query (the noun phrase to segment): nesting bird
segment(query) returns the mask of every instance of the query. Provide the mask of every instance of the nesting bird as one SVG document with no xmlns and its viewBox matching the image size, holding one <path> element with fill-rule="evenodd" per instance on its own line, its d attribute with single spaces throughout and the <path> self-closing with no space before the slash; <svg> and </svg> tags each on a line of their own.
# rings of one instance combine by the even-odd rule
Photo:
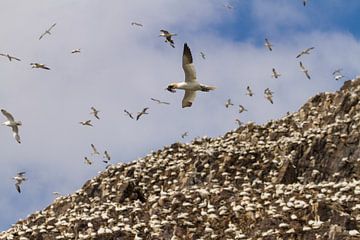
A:
<svg viewBox="0 0 360 240">
<path fill-rule="evenodd" d="M 50 32 L 56 25 L 56 23 L 53 24 L 53 25 L 42 34 L 41 35 L 39 38 L 40 41 L 46 34 L 51 35 L 51 32 Z"/>
<path fill-rule="evenodd" d="M 301 61 L 300 61 L 299 65 L 300 63 L 300 67 L 308 79 L 310 80 L 311 78 L 308 71 L 303 65 Z"/>
<path fill-rule="evenodd" d="M 99 155 L 100 154 L 97 150 L 94 144 L 91 144 L 91 147 L 93 151 L 91 154 L 92 155 Z"/>
<path fill-rule="evenodd" d="M 98 115 L 99 112 L 101 112 L 94 107 L 91 107 L 92 112 L 89 113 L 93 115 L 94 115 L 95 118 L 100 119 Z"/>
<path fill-rule="evenodd" d="M 165 38 L 165 42 L 170 42 L 168 43 L 172 46 L 171 47 L 175 48 L 174 42 L 172 38 L 173 36 L 177 36 L 177 34 L 170 33 L 169 31 L 165 30 L 160 30 L 161 33 L 160 33 L 159 37 L 163 37 Z"/>
<path fill-rule="evenodd" d="M 0 57 L 1 56 L 7 57 L 10 62 L 14 59 L 14 60 L 21 61 L 19 58 L 12 56 L 8 54 L 4 54 L 0 53 Z"/>
<path fill-rule="evenodd" d="M 12 128 L 13 135 L 15 139 L 18 143 L 21 143 L 19 132 L 19 131 L 18 127 L 22 125 L 21 121 L 16 121 L 12 115 L 10 113 L 3 109 L 1 109 L 2 114 L 6 117 L 7 121 L 6 121 L 1 124 Z"/>
<path fill-rule="evenodd" d="M 36 63 L 31 63 L 29 64 L 33 67 L 31 68 L 39 68 L 47 70 L 49 70 L 51 69 L 44 64 Z"/>
<path fill-rule="evenodd" d="M 196 73 L 191 52 L 189 47 L 188 46 L 186 42 L 184 45 L 182 61 L 182 65 L 185 75 L 185 80 L 184 82 L 174 83 L 169 84 L 167 88 L 166 89 L 171 92 L 175 92 L 175 89 L 180 89 L 185 90 L 185 94 L 182 101 L 182 106 L 183 108 L 187 107 L 191 107 L 193 102 L 195 99 L 196 95 L 196 91 L 199 91 L 208 92 L 215 89 L 215 87 L 211 86 L 204 85 L 199 83 L 196 78 Z"/>
<path fill-rule="evenodd" d="M 16 181 L 15 183 L 16 191 L 17 189 L 18 193 L 21 193 L 20 184 L 21 186 L 22 182 L 27 180 L 24 175 L 25 175 L 26 172 L 21 172 L 17 173 L 18 174 L 14 177 L 12 178 Z"/>
<path fill-rule="evenodd" d="M 300 53 L 295 57 L 298 58 L 305 54 L 310 54 L 310 51 L 314 49 L 314 47 L 310 47 L 310 48 L 305 49 L 300 52 Z"/>
<path fill-rule="evenodd" d="M 146 108 L 142 108 L 144 109 L 140 112 L 139 111 L 136 117 L 136 120 L 139 120 L 142 115 L 148 114 L 148 112 L 145 112 L 149 109 L 147 106 Z"/>
<path fill-rule="evenodd" d="M 91 120 L 87 120 L 85 121 L 80 121 L 79 123 L 84 126 L 92 126 L 90 127 L 94 126 L 91 124 Z"/>
<path fill-rule="evenodd" d="M 136 22 L 131 22 L 131 25 L 134 26 L 142 27 L 144 26 L 140 23 Z"/>
<path fill-rule="evenodd" d="M 272 52 L 272 46 L 273 46 L 267 38 L 265 38 L 265 42 L 264 46 L 268 48 L 270 52 L 271 50 Z"/>
</svg>

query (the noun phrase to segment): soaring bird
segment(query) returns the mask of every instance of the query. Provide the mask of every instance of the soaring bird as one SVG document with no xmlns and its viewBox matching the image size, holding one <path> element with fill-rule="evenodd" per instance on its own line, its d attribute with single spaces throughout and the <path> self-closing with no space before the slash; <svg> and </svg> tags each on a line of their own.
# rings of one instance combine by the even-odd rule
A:
<svg viewBox="0 0 360 240">
<path fill-rule="evenodd" d="M 142 27 L 144 26 L 140 23 L 136 22 L 131 22 L 131 25 L 134 26 Z"/>
<path fill-rule="evenodd" d="M 87 120 L 85 121 L 78 122 L 82 125 L 85 126 L 92 126 L 90 127 L 94 126 L 91 124 L 91 120 Z"/>
<path fill-rule="evenodd" d="M 165 102 L 154 98 L 150 98 L 151 100 L 158 103 L 159 104 L 165 104 L 169 105 L 170 103 L 169 102 Z"/>
<path fill-rule="evenodd" d="M 98 115 L 99 112 L 101 112 L 94 107 L 91 107 L 92 112 L 89 113 L 93 115 L 94 115 L 95 118 L 100 119 Z"/>
<path fill-rule="evenodd" d="M 211 86 L 204 85 L 199 83 L 196 78 L 196 73 L 191 52 L 189 47 L 188 46 L 186 42 L 184 45 L 182 61 L 182 65 L 185 75 L 185 80 L 184 82 L 174 83 L 169 84 L 167 88 L 166 89 L 171 92 L 175 92 L 175 89 L 180 89 L 185 90 L 185 94 L 182 101 L 182 106 L 183 108 L 187 107 L 191 107 L 193 102 L 195 99 L 196 95 L 196 91 L 202 91 L 207 92 L 211 90 L 215 90 L 215 87 Z"/>
<path fill-rule="evenodd" d="M 272 101 L 273 93 L 269 88 L 267 88 L 264 90 L 265 97 L 272 105 L 273 103 L 273 99 Z"/>
<path fill-rule="evenodd" d="M 170 33 L 169 31 L 165 30 L 160 30 L 161 33 L 160 33 L 159 37 L 165 37 L 165 42 L 169 42 L 170 45 L 174 48 L 175 48 L 174 42 L 172 38 L 173 36 L 177 36 L 177 34 Z"/>
<path fill-rule="evenodd" d="M 19 58 L 12 56 L 8 54 L 4 54 L 0 53 L 0 57 L 1 56 L 7 57 L 9 61 L 12 61 L 13 59 L 19 61 L 21 61 Z"/>
<path fill-rule="evenodd" d="M 186 138 L 184 137 L 188 136 L 188 132 L 184 132 L 181 136 L 181 138 Z"/>
<path fill-rule="evenodd" d="M 239 128 L 242 124 L 243 126 L 243 121 L 242 123 L 239 119 L 235 119 L 235 122 L 238 124 Z"/>
<path fill-rule="evenodd" d="M 31 63 L 29 64 L 33 67 L 31 68 L 39 68 L 47 70 L 49 70 L 51 69 L 44 64 L 36 63 Z"/>
<path fill-rule="evenodd" d="M 345 76 L 341 74 L 338 74 L 334 76 L 335 80 L 337 81 L 345 77 Z"/>
<path fill-rule="evenodd" d="M 227 4 L 223 4 L 224 7 L 229 10 L 233 10 L 235 8 L 229 3 L 225 3 Z"/>
<path fill-rule="evenodd" d="M 239 107 L 239 113 L 241 113 L 245 111 L 248 111 L 244 106 L 240 104 Z"/>
<path fill-rule="evenodd" d="M 310 80 L 311 78 L 308 71 L 303 65 L 301 61 L 300 62 L 300 66 L 302 70 L 308 79 Z"/>
<path fill-rule="evenodd" d="M 84 157 L 84 162 L 89 165 L 91 165 L 93 161 L 90 159 L 86 157 Z"/>
<path fill-rule="evenodd" d="M 39 38 L 40 41 L 46 34 L 52 35 L 51 34 L 51 32 L 50 32 L 56 25 L 56 23 L 53 24 L 53 25 L 42 34 L 41 35 Z"/>
<path fill-rule="evenodd" d="M 94 144 L 91 144 L 91 147 L 93 151 L 91 154 L 92 155 L 99 155 L 100 154 L 97 150 Z"/>
<path fill-rule="evenodd" d="M 273 46 L 267 38 L 265 38 L 265 42 L 264 46 L 268 48 L 270 52 L 271 50 L 272 52 L 272 46 Z"/>
<path fill-rule="evenodd" d="M 205 60 L 206 59 L 206 55 L 202 52 L 200 52 L 201 57 Z"/>
<path fill-rule="evenodd" d="M 104 153 L 103 159 L 104 158 L 106 159 L 102 162 L 108 163 L 109 160 L 110 162 L 111 158 L 111 157 L 109 153 L 105 150 Z"/>
<path fill-rule="evenodd" d="M 81 49 L 79 48 L 75 49 L 74 49 L 70 52 L 73 54 L 82 52 L 81 51 Z"/>
<path fill-rule="evenodd" d="M 232 106 L 235 104 L 232 103 L 230 97 L 225 103 L 225 107 L 228 108 L 230 107 L 228 106 Z"/>
<path fill-rule="evenodd" d="M 18 126 L 20 126 L 22 125 L 21 121 L 16 121 L 12 115 L 10 113 L 3 109 L 1 109 L 2 114 L 7 118 L 7 121 L 3 122 L 2 125 L 8 126 L 12 128 L 13 135 L 15 139 L 18 143 L 21 143 L 20 138 Z"/>
<path fill-rule="evenodd" d="M 310 54 L 310 51 L 314 49 L 314 47 L 310 47 L 310 48 L 305 49 L 300 52 L 300 53 L 295 57 L 298 58 L 305 54 Z"/>
<path fill-rule="evenodd" d="M 332 75 L 341 74 L 342 69 L 341 68 L 339 69 L 335 69 L 337 70 L 333 71 Z"/>
<path fill-rule="evenodd" d="M 131 119 L 135 119 L 134 118 L 130 112 L 125 109 L 124 111 Z"/>
<path fill-rule="evenodd" d="M 247 91 L 246 95 L 250 96 L 251 98 L 254 94 L 251 89 L 250 86 L 247 86 Z"/>
<path fill-rule="evenodd" d="M 150 108 L 147 107 L 143 108 L 143 109 L 140 113 L 139 111 L 136 117 L 136 120 L 139 120 L 142 115 L 147 114 L 149 113 L 147 112 L 146 111 Z"/>
<path fill-rule="evenodd" d="M 20 184 L 21 186 L 22 182 L 27 180 L 24 175 L 25 175 L 26 172 L 21 172 L 17 173 L 18 174 L 14 177 L 12 178 L 16 181 L 15 184 L 16 190 L 20 193 L 21 193 Z"/>
<path fill-rule="evenodd" d="M 272 68 L 272 76 L 273 78 L 277 78 L 281 76 L 281 74 L 276 71 L 275 68 Z"/>
</svg>

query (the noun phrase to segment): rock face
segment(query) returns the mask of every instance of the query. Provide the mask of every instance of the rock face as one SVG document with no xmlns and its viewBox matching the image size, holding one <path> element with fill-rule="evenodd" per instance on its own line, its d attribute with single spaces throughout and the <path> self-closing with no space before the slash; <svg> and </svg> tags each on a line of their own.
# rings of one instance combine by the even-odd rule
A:
<svg viewBox="0 0 360 240">
<path fill-rule="evenodd" d="M 264 125 L 247 124 L 218 138 L 199 138 L 188 144 L 177 143 L 128 164 L 111 165 L 98 176 L 90 180 L 79 190 L 72 195 L 59 197 L 47 208 L 31 215 L 26 219 L 18 222 L 9 230 L 0 234 L 0 239 L 166 239 L 309 239 L 360 239 L 360 103 L 360 79 L 345 82 L 341 90 L 335 93 L 321 93 L 312 98 L 297 112 L 276 121 L 271 121 Z"/>
</svg>

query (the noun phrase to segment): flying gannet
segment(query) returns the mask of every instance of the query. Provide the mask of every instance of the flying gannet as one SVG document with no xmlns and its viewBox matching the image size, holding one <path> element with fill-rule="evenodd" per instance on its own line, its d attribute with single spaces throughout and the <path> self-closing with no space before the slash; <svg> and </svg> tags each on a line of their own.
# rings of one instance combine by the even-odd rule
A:
<svg viewBox="0 0 360 240">
<path fill-rule="evenodd" d="M 281 74 L 276 71 L 275 68 L 272 68 L 272 77 L 277 79 L 277 78 L 281 76 Z"/>
<path fill-rule="evenodd" d="M 143 109 L 140 113 L 139 111 L 136 117 L 136 120 L 139 120 L 142 115 L 147 114 L 149 113 L 147 112 L 146 111 L 150 108 L 147 107 L 143 108 Z"/>
<path fill-rule="evenodd" d="M 239 113 L 241 113 L 245 111 L 248 111 L 244 106 L 240 104 L 239 107 Z"/>
<path fill-rule="evenodd" d="M 101 112 L 94 107 L 91 107 L 92 112 L 89 113 L 93 115 L 94 115 L 95 118 L 100 119 L 98 115 L 99 112 Z"/>
<path fill-rule="evenodd" d="M 158 103 L 159 104 L 165 104 L 169 105 L 170 103 L 169 102 L 165 102 L 154 98 L 150 98 L 151 100 Z"/>
<path fill-rule="evenodd" d="M 1 56 L 7 57 L 10 62 L 14 59 L 14 60 L 21 61 L 19 58 L 12 56 L 8 54 L 4 54 L 0 53 L 0 57 Z"/>
<path fill-rule="evenodd" d="M 173 36 L 177 36 L 177 34 L 170 33 L 169 31 L 165 30 L 160 30 L 161 33 L 160 33 L 159 37 L 165 37 L 165 42 L 169 42 L 170 45 L 174 48 L 175 48 L 174 41 L 172 39 Z"/>
<path fill-rule="evenodd" d="M 265 98 L 272 104 L 273 104 L 273 100 L 272 99 L 273 95 L 274 91 L 273 93 L 269 88 L 267 88 L 264 90 Z"/>
<path fill-rule="evenodd" d="M 103 158 L 104 158 L 106 159 L 102 161 L 104 162 L 107 163 L 111 160 L 111 157 L 109 153 L 108 153 L 105 149 Z"/>
<path fill-rule="evenodd" d="M 233 10 L 235 8 L 229 3 L 225 3 L 227 4 L 223 4 L 224 7 L 229 10 Z"/>
<path fill-rule="evenodd" d="M 85 121 L 80 121 L 79 123 L 84 126 L 92 126 L 90 127 L 94 126 L 91 124 L 91 120 L 87 120 Z"/>
<path fill-rule="evenodd" d="M 47 70 L 49 70 L 51 69 L 44 64 L 36 63 L 31 63 L 29 64 L 33 67 L 31 68 L 39 68 Z"/>
<path fill-rule="evenodd" d="M 53 25 L 42 34 L 41 35 L 39 38 L 40 41 L 46 34 L 52 35 L 51 34 L 51 32 L 50 32 L 56 25 L 56 23 L 53 24 Z"/>
<path fill-rule="evenodd" d="M 93 161 L 90 159 L 86 157 L 84 157 L 84 163 L 88 164 L 86 165 L 91 165 Z"/>
<path fill-rule="evenodd" d="M 20 126 L 22 125 L 21 121 L 16 121 L 12 115 L 10 113 L 3 109 L 1 109 L 2 114 L 7 118 L 7 121 L 3 122 L 2 125 L 8 126 L 12 128 L 13 135 L 15 139 L 18 143 L 21 143 L 20 138 L 18 126 Z"/>
<path fill-rule="evenodd" d="M 265 42 L 264 46 L 268 48 L 270 52 L 271 50 L 272 52 L 272 46 L 273 46 L 267 38 L 265 38 Z"/>
<path fill-rule="evenodd" d="M 136 22 L 131 22 L 131 25 L 134 26 L 142 27 L 144 26 L 140 23 Z"/>
<path fill-rule="evenodd" d="M 309 74 L 307 69 L 303 66 L 302 62 L 300 60 L 300 63 L 299 63 L 302 70 L 308 79 L 310 80 L 311 78 Z"/>
<path fill-rule="evenodd" d="M 230 107 L 228 106 L 232 106 L 235 104 L 232 103 L 230 97 L 225 103 L 225 107 L 228 108 Z"/>
<path fill-rule="evenodd" d="M 235 122 L 238 124 L 239 128 L 242 124 L 243 126 L 243 121 L 242 123 L 239 119 L 235 119 Z"/>
<path fill-rule="evenodd" d="M 174 83 L 169 84 L 167 88 L 166 89 L 171 92 L 175 92 L 175 89 L 180 89 L 185 90 L 185 94 L 182 101 L 182 106 L 183 108 L 187 107 L 191 107 L 193 102 L 195 99 L 196 95 L 196 91 L 201 91 L 208 92 L 215 89 L 215 87 L 211 86 L 204 85 L 199 83 L 196 78 L 196 73 L 191 52 L 189 47 L 188 46 L 186 42 L 184 45 L 182 61 L 182 65 L 185 75 L 185 80 L 184 82 Z"/>
<path fill-rule="evenodd" d="M 295 57 L 298 58 L 305 54 L 310 54 L 310 51 L 314 49 L 314 47 L 310 47 L 310 48 L 305 49 L 300 52 L 300 53 Z"/>
<path fill-rule="evenodd" d="M 254 94 L 251 89 L 250 86 L 247 86 L 247 91 L 246 95 L 250 96 L 251 98 Z"/>
<path fill-rule="evenodd" d="M 188 136 L 188 132 L 184 132 L 181 136 L 181 138 L 186 138 L 184 137 Z"/>
<path fill-rule="evenodd" d="M 12 178 L 16 181 L 15 184 L 16 190 L 20 193 L 21 193 L 20 184 L 21 186 L 22 182 L 27 180 L 24 175 L 25 175 L 26 172 L 21 172 L 17 173 L 18 174 L 14 177 Z"/>
<path fill-rule="evenodd" d="M 74 49 L 70 52 L 73 54 L 77 53 L 81 53 L 81 49 L 79 48 L 75 49 Z"/>
<path fill-rule="evenodd" d="M 205 60 L 206 59 L 206 55 L 202 52 L 200 52 L 201 57 Z"/>
<path fill-rule="evenodd" d="M 130 112 L 125 109 L 124 111 L 131 119 L 135 119 L 134 118 Z"/>
<path fill-rule="evenodd" d="M 100 154 L 97 150 L 94 144 L 91 144 L 91 147 L 93 151 L 91 154 L 92 155 L 100 155 Z"/>
</svg>

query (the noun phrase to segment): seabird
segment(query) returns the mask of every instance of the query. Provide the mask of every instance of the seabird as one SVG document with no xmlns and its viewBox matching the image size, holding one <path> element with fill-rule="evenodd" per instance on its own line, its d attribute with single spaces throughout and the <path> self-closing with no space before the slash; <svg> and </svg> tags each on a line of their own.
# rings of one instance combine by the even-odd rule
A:
<svg viewBox="0 0 360 240">
<path fill-rule="evenodd" d="M 247 86 L 247 91 L 246 95 L 250 96 L 250 97 L 254 95 L 254 94 L 251 89 L 250 86 Z"/>
<path fill-rule="evenodd" d="M 82 125 L 85 126 L 94 126 L 91 124 L 91 120 L 87 120 L 85 121 L 78 122 Z"/>
<path fill-rule="evenodd" d="M 0 56 L 3 56 L 8 58 L 10 62 L 11 61 L 14 60 L 12 59 L 19 61 L 21 61 L 19 58 L 12 56 L 8 54 L 4 54 L 0 53 Z"/>
<path fill-rule="evenodd" d="M 225 103 L 225 107 L 228 108 L 229 106 L 233 106 L 235 104 L 232 103 L 230 97 Z"/>
<path fill-rule="evenodd" d="M 140 23 L 136 22 L 131 22 L 131 25 L 134 26 L 142 27 L 144 26 Z"/>
<path fill-rule="evenodd" d="M 100 155 L 100 154 L 97 150 L 94 144 L 91 144 L 91 147 L 93 151 L 91 154 L 92 155 Z"/>
<path fill-rule="evenodd" d="M 272 46 L 273 46 L 269 41 L 267 38 L 265 38 L 265 42 L 264 46 L 267 47 L 271 52 L 272 50 Z"/>
<path fill-rule="evenodd" d="M 130 112 L 125 109 L 124 111 L 131 119 L 135 119 L 134 118 Z"/>
<path fill-rule="evenodd" d="M 185 75 L 185 81 L 183 82 L 175 83 L 171 83 L 166 89 L 171 92 L 175 92 L 175 89 L 180 89 L 185 90 L 185 94 L 182 101 L 182 106 L 183 108 L 187 107 L 191 107 L 193 102 L 195 99 L 196 95 L 196 91 L 202 91 L 207 92 L 216 88 L 212 86 L 210 86 L 204 85 L 199 83 L 196 78 L 196 73 L 191 52 L 189 47 L 188 46 L 186 42 L 184 45 L 182 61 L 182 65 Z"/>
<path fill-rule="evenodd" d="M 31 68 L 41 68 L 46 70 L 50 70 L 51 69 L 44 64 L 36 63 L 31 63 L 29 64 L 33 67 Z"/>
<path fill-rule="evenodd" d="M 105 150 L 104 153 L 103 159 L 104 158 L 107 160 L 103 160 L 103 162 L 108 163 L 109 160 L 110 162 L 111 158 L 111 157 L 109 153 Z"/>
<path fill-rule="evenodd" d="M 268 88 L 267 87 L 264 91 L 265 97 L 268 101 L 269 100 L 270 103 L 273 104 L 272 96 L 273 98 L 273 92 Z"/>
<path fill-rule="evenodd" d="M 184 132 L 181 136 L 181 138 L 186 138 L 184 137 L 188 136 L 188 132 Z"/>
<path fill-rule="evenodd" d="M 336 69 L 332 74 L 332 75 L 341 74 L 342 68 L 338 69 Z"/>
<path fill-rule="evenodd" d="M 314 47 L 309 47 L 311 48 L 308 48 L 304 50 L 303 50 L 295 57 L 298 58 L 305 54 L 310 54 L 310 51 L 314 49 Z"/>
<path fill-rule="evenodd" d="M 308 79 L 310 80 L 311 78 L 309 74 L 307 69 L 303 66 L 302 62 L 300 60 L 300 66 L 302 70 Z"/>
<path fill-rule="evenodd" d="M 55 191 L 54 193 L 53 191 L 53 195 L 58 197 L 62 195 L 60 193 Z"/>
<path fill-rule="evenodd" d="M 95 116 L 95 118 L 100 119 L 98 115 L 99 112 L 101 112 L 94 107 L 91 107 L 92 112 L 89 113 Z"/>
<path fill-rule="evenodd" d="M 334 76 L 335 80 L 337 81 L 343 78 L 344 76 L 345 78 L 345 76 L 341 74 L 338 74 Z"/>
<path fill-rule="evenodd" d="M 148 107 L 144 108 L 143 109 L 140 113 L 139 111 L 136 117 L 136 120 L 139 120 L 142 115 L 147 114 L 149 113 L 147 112 L 145 112 L 149 109 Z"/>
<path fill-rule="evenodd" d="M 150 98 L 151 100 L 157 102 L 159 104 L 165 104 L 169 105 L 170 103 L 169 102 L 165 102 L 154 98 Z"/>
<path fill-rule="evenodd" d="M 277 78 L 281 76 L 281 74 L 276 71 L 275 68 L 272 68 L 272 76 L 273 78 Z"/>
<path fill-rule="evenodd" d="M 170 45 L 174 48 L 175 48 L 174 41 L 172 39 L 173 36 L 177 36 L 177 34 L 173 34 L 166 30 L 160 30 L 161 33 L 160 33 L 159 37 L 165 37 L 165 42 L 169 42 Z"/>
<path fill-rule="evenodd" d="M 200 52 L 201 57 L 205 60 L 206 58 L 205 54 L 202 52 Z"/>
<path fill-rule="evenodd" d="M 84 157 L 84 162 L 89 165 L 91 165 L 93 161 L 86 157 Z"/>
<path fill-rule="evenodd" d="M 26 172 L 21 172 L 17 173 L 18 174 L 14 177 L 12 178 L 16 181 L 15 185 L 16 189 L 19 193 L 21 193 L 20 184 L 21 186 L 22 182 L 27 180 L 24 175 L 25 175 Z"/>
<path fill-rule="evenodd" d="M 18 143 L 21 143 L 20 138 L 18 127 L 22 125 L 21 121 L 16 121 L 12 115 L 10 113 L 3 109 L 1 109 L 2 114 L 7 118 L 7 121 L 3 122 L 2 125 L 8 126 L 12 128 L 13 135 L 15 139 Z"/>
<path fill-rule="evenodd" d="M 245 111 L 248 111 L 244 106 L 240 104 L 239 107 L 239 113 L 241 113 Z"/>
<path fill-rule="evenodd" d="M 79 48 L 75 49 L 74 49 L 70 52 L 73 54 L 82 52 L 81 51 L 81 49 Z"/>
<path fill-rule="evenodd" d="M 50 32 L 52 29 L 53 28 L 57 25 L 56 24 L 55 22 L 51 27 L 44 32 L 39 38 L 40 41 L 46 34 L 52 35 L 51 34 L 51 32 Z"/>
<path fill-rule="evenodd" d="M 239 127 L 244 123 L 239 120 L 240 119 L 235 119 L 235 121 L 238 125 Z"/>
</svg>

